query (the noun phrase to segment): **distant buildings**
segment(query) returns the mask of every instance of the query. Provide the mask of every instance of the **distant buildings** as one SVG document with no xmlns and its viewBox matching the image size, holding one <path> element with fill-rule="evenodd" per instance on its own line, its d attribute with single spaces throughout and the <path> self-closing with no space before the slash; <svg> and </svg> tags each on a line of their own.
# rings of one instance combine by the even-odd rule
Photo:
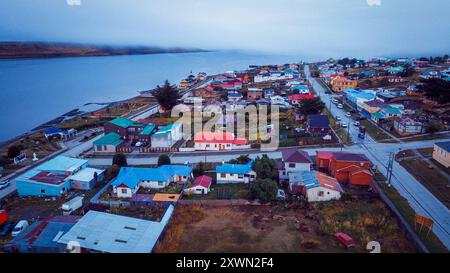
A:
<svg viewBox="0 0 450 273">
<path fill-rule="evenodd" d="M 19 196 L 60 196 L 67 193 L 71 189 L 88 190 L 93 188 L 97 182 L 102 181 L 104 170 L 96 169 L 88 167 L 88 160 L 73 158 L 62 156 L 58 156 L 36 167 L 20 176 L 16 179 L 17 189 Z"/>
<path fill-rule="evenodd" d="M 349 88 L 355 89 L 357 86 L 357 81 L 353 80 L 351 80 L 343 76 L 337 76 L 333 78 L 332 78 L 330 82 L 331 87 L 332 85 L 332 90 L 335 92 L 340 92 L 344 89 Z"/>
</svg>

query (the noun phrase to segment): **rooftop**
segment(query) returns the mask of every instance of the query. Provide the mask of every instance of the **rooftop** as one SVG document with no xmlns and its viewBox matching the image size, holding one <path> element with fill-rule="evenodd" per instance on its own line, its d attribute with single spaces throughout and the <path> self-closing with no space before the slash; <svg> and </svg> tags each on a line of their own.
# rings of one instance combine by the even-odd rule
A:
<svg viewBox="0 0 450 273">
<path fill-rule="evenodd" d="M 448 152 L 450 152 L 450 141 L 446 141 L 448 142 L 439 142 L 435 143 L 435 145 Z"/>
<path fill-rule="evenodd" d="M 329 121 L 328 117 L 325 115 L 308 115 L 307 118 L 309 127 L 314 128 L 323 128 L 327 129 L 330 128 Z"/>
<path fill-rule="evenodd" d="M 312 163 L 312 161 L 307 152 L 295 149 L 291 149 L 287 150 L 283 150 L 282 153 L 282 157 L 284 162 L 306 163 Z"/>
<path fill-rule="evenodd" d="M 111 123 L 117 126 L 125 128 L 132 126 L 143 126 L 143 124 L 141 123 L 137 123 L 129 119 L 123 117 L 119 117 L 113 120 L 109 121 L 109 123 Z"/>
<path fill-rule="evenodd" d="M 53 171 L 68 172 L 72 172 L 77 170 L 83 166 L 83 165 L 88 163 L 88 160 L 68 157 L 64 156 L 58 156 L 42 164 L 35 168 L 36 169 L 42 171 Z"/>
<path fill-rule="evenodd" d="M 84 168 L 73 175 L 68 177 L 68 179 L 76 181 L 89 182 L 93 180 L 96 172 L 97 175 L 101 175 L 104 171 L 104 170 L 92 168 Z"/>
<path fill-rule="evenodd" d="M 334 152 L 333 155 L 336 161 L 344 161 L 363 162 L 370 162 L 370 160 L 363 154 L 356 153 L 342 152 Z"/>
<path fill-rule="evenodd" d="M 59 185 L 66 182 L 66 178 L 69 176 L 65 174 L 58 174 L 45 171 L 41 171 L 35 175 L 30 178 L 29 180 L 41 183 L 53 185 Z"/>
<path fill-rule="evenodd" d="M 95 141 L 94 142 L 93 144 L 97 146 L 104 145 L 109 145 L 116 146 L 120 145 L 123 141 L 121 138 L 121 136 L 114 132 L 111 132 Z"/>
<path fill-rule="evenodd" d="M 134 218 L 99 212 L 91 210 L 86 214 L 64 235 L 58 241 L 59 243 L 66 244 L 71 241 L 75 241 L 79 242 L 82 248 L 89 249 L 100 252 L 113 253 L 151 253 L 161 234 L 172 215 L 174 207 L 170 205 L 164 216 L 160 222 L 150 221 Z"/>
<path fill-rule="evenodd" d="M 216 173 L 220 173 L 239 174 L 246 174 L 253 171 L 252 168 L 253 161 L 248 162 L 250 163 L 244 164 L 232 164 L 226 163 L 220 166 L 217 166 L 216 169 Z"/>
</svg>

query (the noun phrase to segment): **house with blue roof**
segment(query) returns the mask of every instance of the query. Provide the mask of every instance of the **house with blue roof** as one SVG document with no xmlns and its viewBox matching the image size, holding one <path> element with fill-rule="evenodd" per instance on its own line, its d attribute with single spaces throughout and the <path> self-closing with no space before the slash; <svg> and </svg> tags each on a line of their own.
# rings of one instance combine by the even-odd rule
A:
<svg viewBox="0 0 450 273">
<path fill-rule="evenodd" d="M 120 147 L 124 142 L 124 141 L 120 135 L 114 132 L 111 132 L 107 134 L 98 139 L 93 142 L 94 152 L 97 153 L 115 153 L 118 147 Z"/>
<path fill-rule="evenodd" d="M 139 189 L 141 187 L 149 189 L 162 189 L 166 187 L 171 183 L 185 184 L 188 181 L 192 179 L 192 168 L 185 165 L 164 165 L 157 168 L 146 168 L 126 167 L 122 167 L 116 179 L 112 182 L 113 192 L 118 198 L 131 198 Z"/>
<path fill-rule="evenodd" d="M 248 183 L 254 181 L 256 178 L 256 172 L 252 168 L 253 160 L 245 164 L 233 164 L 225 163 L 220 166 L 217 166 L 216 169 L 217 184 L 243 183 Z"/>
<path fill-rule="evenodd" d="M 104 170 L 88 167 L 88 160 L 62 156 L 58 156 L 28 171 L 16 179 L 16 185 L 19 196 L 60 196 L 66 193 L 71 189 L 88 190 L 93 188 L 97 182 L 102 181 L 104 176 Z"/>
<path fill-rule="evenodd" d="M 290 87 L 291 91 L 295 91 L 300 93 L 301 94 L 309 94 L 310 92 L 310 91 L 307 85 L 294 85 Z"/>
<path fill-rule="evenodd" d="M 364 107 L 364 103 L 371 100 L 375 99 L 376 95 L 376 92 L 371 90 L 356 90 L 351 88 L 347 88 L 342 90 L 342 91 L 345 96 L 346 101 L 348 102 L 359 110 L 360 110 Z"/>
<path fill-rule="evenodd" d="M 176 123 L 171 123 L 164 126 L 160 126 L 156 132 L 151 136 L 151 147 L 154 148 L 170 148 L 174 146 L 177 142 L 181 140 L 183 136 L 182 131 L 182 123 L 180 122 L 174 122 Z"/>
</svg>

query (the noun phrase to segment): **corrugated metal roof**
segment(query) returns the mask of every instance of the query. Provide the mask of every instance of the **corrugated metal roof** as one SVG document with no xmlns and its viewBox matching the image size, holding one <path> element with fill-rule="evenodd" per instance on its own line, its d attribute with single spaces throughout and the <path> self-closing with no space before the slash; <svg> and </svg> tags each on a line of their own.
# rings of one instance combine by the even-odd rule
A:
<svg viewBox="0 0 450 273">
<path fill-rule="evenodd" d="M 71 241 L 75 241 L 79 242 L 81 247 L 101 252 L 112 253 L 151 253 L 159 237 L 172 215 L 174 208 L 171 204 L 168 208 L 164 216 L 160 222 L 150 221 L 117 215 L 94 211 L 91 210 L 76 223 L 58 242 L 62 244 L 66 244 Z"/>
<path fill-rule="evenodd" d="M 112 132 L 108 134 L 93 142 L 95 143 L 92 144 L 97 145 L 111 145 L 115 146 L 120 145 L 123 141 L 120 135 L 114 132 Z"/>
</svg>

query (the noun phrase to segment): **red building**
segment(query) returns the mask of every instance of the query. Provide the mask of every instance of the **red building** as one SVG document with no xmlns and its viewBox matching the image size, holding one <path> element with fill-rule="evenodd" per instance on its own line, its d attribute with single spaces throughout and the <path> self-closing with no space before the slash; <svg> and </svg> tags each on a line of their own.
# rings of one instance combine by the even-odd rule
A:
<svg viewBox="0 0 450 273">
<path fill-rule="evenodd" d="M 363 154 L 344 152 L 334 152 L 318 151 L 316 154 L 316 165 L 319 170 L 328 173 L 339 181 L 339 183 L 355 185 L 370 185 L 372 181 L 372 175 L 369 170 L 371 165 L 370 160 Z"/>
</svg>

